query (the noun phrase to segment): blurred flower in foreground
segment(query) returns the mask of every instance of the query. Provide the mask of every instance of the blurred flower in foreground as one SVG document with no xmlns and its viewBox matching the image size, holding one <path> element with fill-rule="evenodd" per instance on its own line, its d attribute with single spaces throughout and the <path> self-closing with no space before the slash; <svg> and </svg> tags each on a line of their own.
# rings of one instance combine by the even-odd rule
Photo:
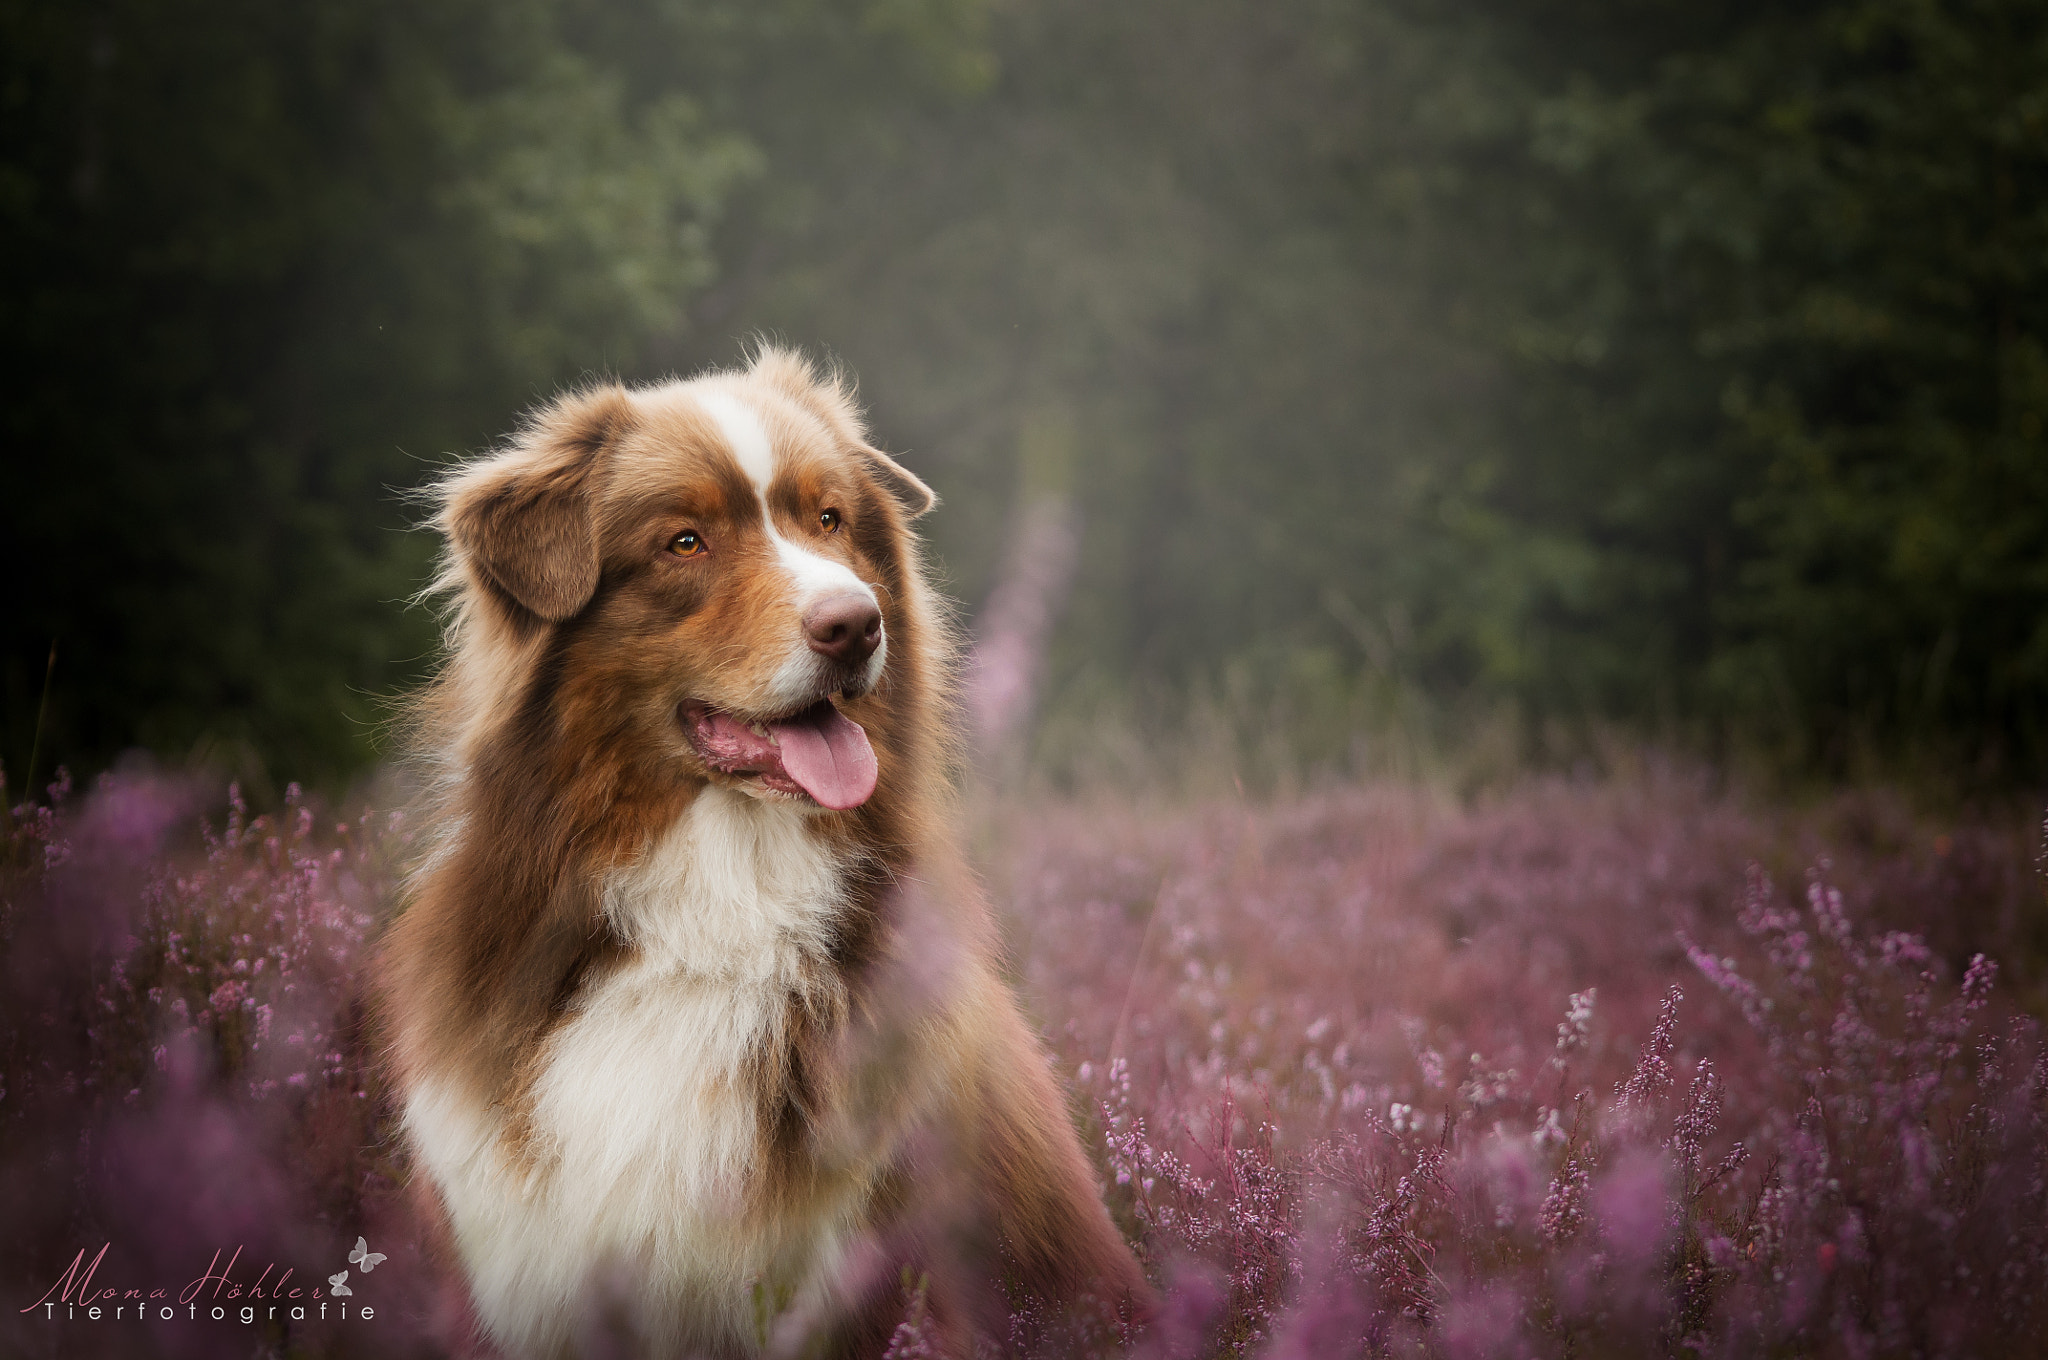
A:
<svg viewBox="0 0 2048 1360">
<path fill-rule="evenodd" d="M 994 876 L 1012 911 L 1020 970 L 1096 1121 L 1109 1197 L 1164 1289 L 1163 1313 L 1146 1334 L 1073 1332 L 1018 1318 L 1008 1340 L 1029 1354 L 1178 1356 L 2027 1355 L 2048 1322 L 2048 1063 L 2035 1022 L 2000 1005 L 1994 961 L 1907 930 L 1893 883 L 1926 883 L 1906 836 L 1822 858 L 1795 895 L 1758 867 L 1777 832 L 1681 789 L 1565 791 L 1534 785 L 1485 809 L 1450 810 L 1409 789 L 1340 789 L 1269 809 L 1194 809 L 1157 818 L 1040 806 L 1009 820 Z M 126 1277 L 192 1277 L 223 1244 L 325 1279 L 364 1235 L 391 1258 L 347 1285 L 399 1324 L 374 1335 L 310 1327 L 77 1334 L 77 1355 L 438 1354 L 462 1343 L 463 1313 L 405 1197 L 359 993 L 368 951 L 410 844 L 403 819 L 368 812 L 332 819 L 292 791 L 275 814 L 252 817 L 233 792 L 201 831 L 209 791 L 139 772 L 12 809 L 0 855 L 6 986 L 0 1001 L 0 1188 L 11 1211 L 5 1278 L 47 1281 L 82 1247 L 109 1241 Z M 900 1357 L 945 1353 L 951 1337 L 908 1280 L 889 1346 Z M 10 1308 L 0 1338 L 10 1354 L 48 1347 Z"/>
</svg>

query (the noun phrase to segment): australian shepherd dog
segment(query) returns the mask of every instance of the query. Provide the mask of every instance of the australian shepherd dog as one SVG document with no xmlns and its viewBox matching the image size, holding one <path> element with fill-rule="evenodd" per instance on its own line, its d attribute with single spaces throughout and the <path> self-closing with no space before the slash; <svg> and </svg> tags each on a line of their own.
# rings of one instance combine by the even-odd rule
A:
<svg viewBox="0 0 2048 1360">
<path fill-rule="evenodd" d="M 1109 1327 L 1145 1308 L 1146 1282 L 1106 1211 L 1047 1058 L 1005 983 L 987 910 L 948 837 L 950 635 L 909 525 L 935 502 L 921 481 L 870 443 L 846 382 L 781 349 L 762 349 L 746 368 L 647 387 L 591 386 L 547 404 L 506 446 L 439 483 L 437 525 L 447 538 L 448 660 L 414 714 L 429 793 L 427 848 L 385 944 L 380 991 L 407 1142 L 490 1346 L 510 1356 L 881 1354 L 913 1294 L 930 1344 L 965 1356 L 1014 1344 L 1016 1319 L 1088 1308 Z"/>
</svg>

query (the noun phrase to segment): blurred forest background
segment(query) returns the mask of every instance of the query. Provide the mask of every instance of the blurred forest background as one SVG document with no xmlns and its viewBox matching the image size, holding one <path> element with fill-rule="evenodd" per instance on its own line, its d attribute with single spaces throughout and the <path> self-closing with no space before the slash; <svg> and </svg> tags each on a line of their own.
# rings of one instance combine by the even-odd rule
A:
<svg viewBox="0 0 2048 1360">
<path fill-rule="evenodd" d="M 385 701 L 432 665 L 433 619 L 407 606 L 434 551 L 398 492 L 510 429 L 520 409 L 593 372 L 637 380 L 733 360 L 756 331 L 839 356 L 858 373 L 881 438 L 947 498 L 926 528 L 970 622 L 1013 561 L 1076 531 L 1072 583 L 1040 689 L 1039 760 L 1074 769 L 1108 724 L 1148 742 L 1208 716 L 1309 766 L 1373 759 L 1352 737 L 1450 745 L 1505 725 L 1521 758 L 1554 759 L 1613 731 L 1811 778 L 1939 770 L 1972 785 L 2038 786 L 2048 761 L 2048 8 L 2033 0 L 1269 0 L 308 0 L 0 1 L 0 372 L 6 373 L 0 756 L 10 774 L 36 762 L 88 771 L 130 747 L 333 785 L 375 761 Z"/>
</svg>

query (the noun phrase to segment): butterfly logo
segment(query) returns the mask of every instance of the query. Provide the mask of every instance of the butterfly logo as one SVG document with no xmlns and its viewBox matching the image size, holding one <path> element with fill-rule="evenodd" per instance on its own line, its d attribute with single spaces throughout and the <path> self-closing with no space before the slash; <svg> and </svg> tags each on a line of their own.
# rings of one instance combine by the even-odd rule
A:
<svg viewBox="0 0 2048 1360">
<path fill-rule="evenodd" d="M 349 1272 L 344 1270 L 329 1277 L 330 1293 L 335 1296 L 351 1296 L 353 1292 L 345 1283 Z"/>
<path fill-rule="evenodd" d="M 369 1252 L 365 1237 L 359 1236 L 357 1244 L 347 1257 L 350 1264 L 359 1266 L 364 1274 L 372 1273 L 376 1265 L 386 1260 L 386 1254 Z"/>
</svg>

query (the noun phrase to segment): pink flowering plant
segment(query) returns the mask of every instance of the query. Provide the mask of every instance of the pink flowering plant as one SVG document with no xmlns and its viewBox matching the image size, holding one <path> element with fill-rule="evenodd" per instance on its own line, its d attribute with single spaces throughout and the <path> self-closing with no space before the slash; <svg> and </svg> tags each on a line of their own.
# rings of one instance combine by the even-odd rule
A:
<svg viewBox="0 0 2048 1360">
<path fill-rule="evenodd" d="M 2034 927 L 2043 907 L 2032 828 L 1986 819 L 1938 828 L 1870 795 L 1763 817 L 1672 776 L 1601 786 L 1529 783 L 1468 807 L 1408 786 L 1341 787 L 1291 799 L 1136 811 L 1075 798 L 989 805 L 981 843 L 1027 995 L 1071 1077 L 1110 1201 L 1162 1290 L 1149 1326 L 1080 1332 L 1019 1315 L 1007 1341 L 1020 1353 L 1152 1357 L 2026 1356 L 2048 1322 L 2048 1071 L 2037 1026 Z M 335 818 L 294 790 L 263 816 L 176 779 L 131 773 L 12 807 L 0 860 L 0 923 L 8 985 L 0 1004 L 0 1169 L 14 1228 L 0 1251 L 21 1301 L 0 1314 L 9 1353 L 51 1351 L 28 1304 L 80 1249 L 111 1241 L 107 1277 L 185 1282 L 222 1247 L 310 1278 L 338 1274 L 359 1235 L 389 1260 L 345 1285 L 392 1322 L 372 1333 L 312 1321 L 64 1333 L 59 1355 L 443 1355 L 465 1344 L 459 1293 L 409 1199 L 363 996 L 371 952 L 412 846 L 403 818 L 368 811 Z M 907 1278 L 892 1356 L 945 1354 L 921 1281 Z"/>
<path fill-rule="evenodd" d="M 194 1290 L 193 1300 L 263 1299 L 259 1324 L 227 1308 L 228 1336 L 162 1321 L 140 1330 L 64 1332 L 56 1354 L 219 1355 L 224 1343 L 254 1351 L 289 1343 L 325 1354 L 409 1353 L 416 1339 L 401 1327 L 366 1336 L 272 1319 L 270 1289 L 287 1269 L 302 1300 L 347 1298 L 422 1311 L 414 1227 L 406 1220 L 362 995 L 373 929 L 388 907 L 407 843 L 402 817 L 365 812 L 348 821 L 323 821 L 294 785 L 276 813 L 253 817 L 232 787 L 218 827 L 208 825 L 200 792 L 189 781 L 132 775 L 105 779 L 81 801 L 61 777 L 46 801 L 11 808 L 0 891 L 9 990 L 0 1033 L 0 1151 L 16 1228 L 7 1250 L 7 1277 L 32 1301 L 79 1249 L 109 1248 L 92 1283 L 123 1297 L 161 1287 L 177 1320 L 198 1321 L 183 1287 L 196 1275 L 234 1260 L 226 1287 Z M 375 1293 L 323 1283 L 367 1230 L 397 1254 Z M 53 1344 L 16 1305 L 0 1313 L 24 1354 Z"/>
<path fill-rule="evenodd" d="M 1038 995 L 1099 1106 L 1111 1194 L 1169 1284 L 1168 1352 L 1276 1356 L 2023 1355 L 2048 1321 L 2048 1074 L 2035 1021 L 1994 1001 L 1995 966 L 1980 952 L 1950 966 L 1915 932 L 1862 927 L 1824 860 L 1792 898 L 1743 855 L 1783 854 L 1767 828 L 1668 788 L 1647 808 L 1621 794 L 1532 788 L 1491 810 L 1417 824 L 1412 797 L 1385 790 L 1326 795 L 1279 809 L 1137 820 L 1068 815 L 1021 841 L 1010 875 L 1024 902 L 1019 934 Z M 1518 883 L 1505 862 L 1526 856 L 1531 872 Z"/>
</svg>

